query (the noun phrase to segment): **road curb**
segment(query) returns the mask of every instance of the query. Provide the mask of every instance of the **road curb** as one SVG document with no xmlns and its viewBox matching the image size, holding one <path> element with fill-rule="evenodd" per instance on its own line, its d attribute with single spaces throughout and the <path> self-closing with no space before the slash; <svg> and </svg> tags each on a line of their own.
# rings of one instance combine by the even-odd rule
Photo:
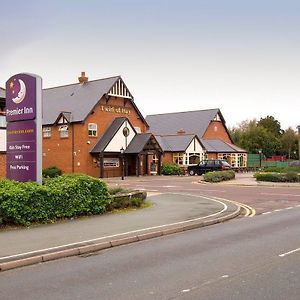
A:
<svg viewBox="0 0 300 300">
<path fill-rule="evenodd" d="M 75 244 L 57 247 L 25 254 L 16 255 L 8 258 L 0 258 L 0 272 L 21 267 L 63 258 L 91 253 L 110 248 L 128 244 L 177 233 L 220 223 L 234 218 L 240 215 L 241 211 L 241 207 L 237 206 L 236 210 L 233 212 L 220 217 L 208 220 L 191 220 L 187 221 L 183 224 L 181 223 L 163 226 L 160 230 L 149 231 L 145 233 L 143 229 L 136 231 L 133 235 L 120 237 L 121 238 L 99 242 L 106 237 Z"/>
</svg>

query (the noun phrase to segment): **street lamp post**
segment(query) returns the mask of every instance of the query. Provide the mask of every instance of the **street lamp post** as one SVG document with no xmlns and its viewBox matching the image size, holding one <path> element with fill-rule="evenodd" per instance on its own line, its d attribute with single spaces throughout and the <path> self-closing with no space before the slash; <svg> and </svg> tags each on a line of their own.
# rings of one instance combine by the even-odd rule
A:
<svg viewBox="0 0 300 300">
<path fill-rule="evenodd" d="M 259 152 L 259 154 L 260 168 L 262 167 L 262 151 L 260 148 L 258 152 Z"/>
<path fill-rule="evenodd" d="M 298 133 L 298 152 L 299 166 L 300 164 L 300 124 L 298 127 L 297 125 Z"/>
<path fill-rule="evenodd" d="M 121 149 L 120 148 L 121 158 L 121 179 L 124 180 L 124 150 L 123 145 Z"/>
</svg>

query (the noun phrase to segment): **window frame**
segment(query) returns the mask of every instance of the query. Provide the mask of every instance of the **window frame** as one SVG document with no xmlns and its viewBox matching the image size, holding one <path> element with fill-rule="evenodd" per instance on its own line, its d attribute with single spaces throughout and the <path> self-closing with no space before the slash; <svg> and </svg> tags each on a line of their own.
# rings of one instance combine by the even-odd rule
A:
<svg viewBox="0 0 300 300">
<path fill-rule="evenodd" d="M 45 128 L 44 126 L 42 130 L 43 134 L 43 138 L 50 138 L 52 135 L 52 130 L 51 126 L 45 126 Z"/>
<path fill-rule="evenodd" d="M 96 123 L 88 123 L 88 136 L 91 137 L 97 137 L 97 131 L 98 127 Z M 94 128 L 91 128 L 91 126 L 94 126 Z"/>
<path fill-rule="evenodd" d="M 68 138 L 69 136 L 69 126 L 67 125 L 61 125 L 60 127 L 59 125 L 60 138 Z"/>
</svg>

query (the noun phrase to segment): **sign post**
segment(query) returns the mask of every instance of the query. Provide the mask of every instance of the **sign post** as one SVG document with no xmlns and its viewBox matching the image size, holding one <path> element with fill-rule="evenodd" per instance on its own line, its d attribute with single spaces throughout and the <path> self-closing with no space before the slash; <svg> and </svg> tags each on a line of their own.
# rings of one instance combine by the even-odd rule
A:
<svg viewBox="0 0 300 300">
<path fill-rule="evenodd" d="M 12 76 L 6 83 L 6 109 L 7 131 L 7 155 L 6 164 L 7 178 L 23 182 L 32 181 L 42 182 L 42 100 L 42 78 L 33 74 L 27 74 L 23 73 Z"/>
</svg>

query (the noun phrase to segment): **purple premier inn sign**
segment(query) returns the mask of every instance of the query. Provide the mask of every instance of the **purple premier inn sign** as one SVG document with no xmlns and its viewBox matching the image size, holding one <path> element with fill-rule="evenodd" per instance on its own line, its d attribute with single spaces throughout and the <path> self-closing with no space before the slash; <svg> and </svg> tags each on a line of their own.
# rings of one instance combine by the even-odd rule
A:
<svg viewBox="0 0 300 300">
<path fill-rule="evenodd" d="M 42 147 L 41 134 L 42 126 L 41 122 L 42 114 L 41 104 L 42 86 L 42 81 L 39 76 L 31 74 L 18 74 L 11 77 L 6 83 L 6 109 L 7 131 L 7 154 L 6 158 L 7 178 L 19 181 L 35 181 L 42 182 L 42 177 L 41 173 L 42 167 Z"/>
</svg>

